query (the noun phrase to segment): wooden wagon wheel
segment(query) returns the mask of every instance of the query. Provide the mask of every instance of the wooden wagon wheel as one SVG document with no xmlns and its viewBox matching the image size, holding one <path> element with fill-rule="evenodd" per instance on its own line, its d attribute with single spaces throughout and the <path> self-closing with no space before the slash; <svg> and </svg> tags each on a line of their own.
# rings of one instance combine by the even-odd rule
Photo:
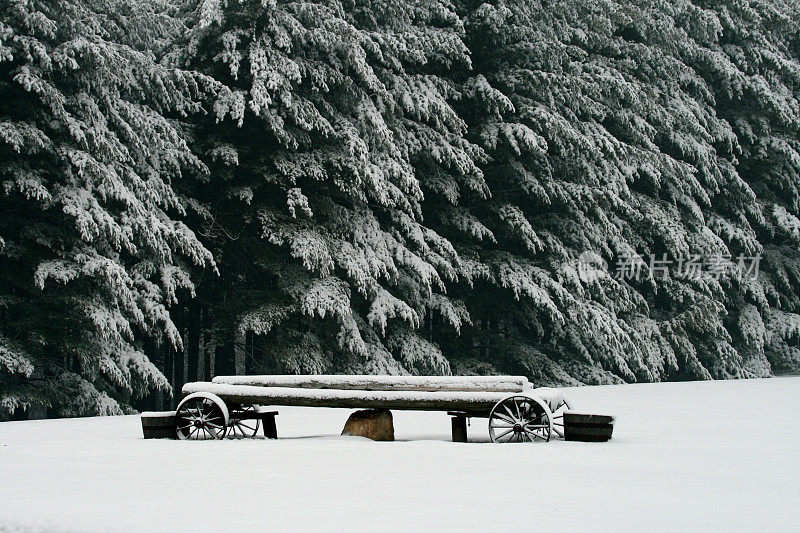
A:
<svg viewBox="0 0 800 533">
<path fill-rule="evenodd" d="M 498 402 L 492 409 L 489 416 L 489 433 L 491 441 L 500 443 L 519 442 L 549 441 L 552 429 L 552 414 L 549 408 L 537 398 L 519 394 L 510 396 Z"/>
<path fill-rule="evenodd" d="M 176 413 L 176 429 L 178 437 L 183 440 L 223 439 L 225 435 L 229 419 L 229 414 L 226 405 L 218 396 L 208 393 L 194 393 L 183 399 L 178 406 Z"/>
<path fill-rule="evenodd" d="M 552 411 L 553 414 L 552 419 L 553 432 L 561 438 L 564 438 L 564 412 L 572 408 L 566 399 L 562 398 L 556 407 Z"/>
<path fill-rule="evenodd" d="M 228 430 L 225 436 L 230 439 L 249 438 L 255 437 L 259 428 L 259 419 L 254 417 L 252 418 L 238 418 L 234 415 L 232 416 L 228 426 Z M 240 411 L 241 411 L 249 415 L 255 415 L 256 411 L 255 407 L 251 405 L 241 407 Z"/>
</svg>

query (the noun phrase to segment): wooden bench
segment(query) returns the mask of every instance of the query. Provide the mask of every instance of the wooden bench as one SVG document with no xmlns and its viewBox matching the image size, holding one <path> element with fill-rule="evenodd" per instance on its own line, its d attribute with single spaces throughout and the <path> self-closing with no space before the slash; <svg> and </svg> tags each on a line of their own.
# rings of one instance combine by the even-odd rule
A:
<svg viewBox="0 0 800 533">
<path fill-rule="evenodd" d="M 275 405 L 369 409 L 446 411 L 450 416 L 453 441 L 467 441 L 467 419 L 471 417 L 489 417 L 489 436 L 492 441 L 509 442 L 548 441 L 555 428 L 557 434 L 564 435 L 558 428 L 561 412 L 569 406 L 560 392 L 553 389 L 534 389 L 524 376 L 325 376 L 292 376 L 218 376 L 211 382 L 186 383 L 183 388 L 184 398 L 178 408 L 178 436 L 192 438 L 186 431 L 193 431 L 193 435 L 203 434 L 203 438 L 222 438 L 219 428 L 229 426 L 231 418 L 245 421 L 251 419 L 254 405 L 265 406 Z"/>
</svg>

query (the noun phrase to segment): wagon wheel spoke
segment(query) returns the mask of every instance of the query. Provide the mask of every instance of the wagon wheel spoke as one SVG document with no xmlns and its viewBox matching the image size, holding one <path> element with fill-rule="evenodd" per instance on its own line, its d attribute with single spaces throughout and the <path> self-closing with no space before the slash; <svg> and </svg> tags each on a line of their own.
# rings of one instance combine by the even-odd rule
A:
<svg viewBox="0 0 800 533">
<path fill-rule="evenodd" d="M 523 418 L 520 409 L 520 404 L 517 400 L 513 400 L 513 403 L 515 411 L 517 416 L 517 420 L 521 420 Z"/>
<path fill-rule="evenodd" d="M 510 418 L 501 413 L 495 413 L 495 417 L 506 422 L 510 424 L 514 424 L 514 422 L 513 418 Z"/>
<path fill-rule="evenodd" d="M 538 429 L 542 429 L 547 428 L 550 426 L 543 424 L 539 424 L 525 423 L 524 426 L 529 428 Z"/>
<path fill-rule="evenodd" d="M 260 420 L 257 418 L 249 419 L 245 418 L 231 419 L 229 426 L 229 430 L 226 436 L 231 439 L 242 438 L 250 438 L 255 437 L 260 426 Z M 254 406 L 245 406 L 240 409 L 247 414 L 255 414 L 256 411 Z"/>
<path fill-rule="evenodd" d="M 513 427 L 510 429 L 509 429 L 506 431 L 497 436 L 496 439 L 498 440 L 502 438 L 508 434 L 511 433 L 513 434 Z"/>
<path fill-rule="evenodd" d="M 257 428 L 249 426 L 243 425 L 237 425 L 236 427 L 238 432 L 239 432 L 244 436 L 249 435 L 253 435 L 255 432 Z"/>
<path fill-rule="evenodd" d="M 532 436 L 533 437 L 538 438 L 543 440 L 547 440 L 545 437 L 533 431 L 528 431 L 530 430 L 526 429 L 525 428 L 524 433 L 530 437 Z"/>
<path fill-rule="evenodd" d="M 236 424 L 240 427 L 245 429 L 254 430 L 257 425 L 251 425 L 253 424 L 246 422 L 240 421 Z"/>
</svg>

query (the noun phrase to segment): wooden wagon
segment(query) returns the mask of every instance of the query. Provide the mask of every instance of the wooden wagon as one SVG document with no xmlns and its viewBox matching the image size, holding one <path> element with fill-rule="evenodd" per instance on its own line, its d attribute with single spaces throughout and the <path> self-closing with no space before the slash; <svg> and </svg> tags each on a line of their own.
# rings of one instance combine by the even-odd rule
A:
<svg viewBox="0 0 800 533">
<path fill-rule="evenodd" d="M 545 388 L 535 389 L 524 376 L 420 376 L 324 375 L 306 376 L 288 375 L 284 376 L 217 376 L 210 382 L 187 383 L 182 390 L 184 396 L 177 409 L 177 434 L 182 439 L 221 439 L 227 437 L 255 436 L 261 423 L 266 436 L 275 438 L 275 411 L 265 411 L 263 406 L 295 406 L 370 409 L 444 411 L 451 416 L 453 440 L 465 442 L 467 438 L 467 419 L 471 417 L 489 418 L 489 437 L 494 442 L 521 442 L 548 441 L 553 434 L 563 437 L 563 412 L 570 406 L 559 390 Z"/>
</svg>

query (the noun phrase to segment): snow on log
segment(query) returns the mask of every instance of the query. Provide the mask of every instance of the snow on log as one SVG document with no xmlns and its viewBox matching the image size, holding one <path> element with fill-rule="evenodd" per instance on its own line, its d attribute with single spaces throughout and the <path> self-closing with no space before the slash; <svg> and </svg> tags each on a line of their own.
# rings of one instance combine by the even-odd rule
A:
<svg viewBox="0 0 800 533">
<path fill-rule="evenodd" d="M 545 402 L 552 411 L 556 411 L 557 408 L 565 402 L 565 396 L 562 390 L 546 387 L 540 387 L 528 391 L 526 391 L 536 396 Z"/>
<path fill-rule="evenodd" d="M 250 376 L 218 376 L 212 379 L 214 384 L 247 385 L 269 387 L 379 391 L 397 391 L 508 392 L 522 392 L 532 387 L 527 378 L 523 376 L 408 376 L 364 375 L 252 375 Z"/>
<path fill-rule="evenodd" d="M 385 391 L 309 388 L 271 387 L 203 382 L 186 383 L 181 391 L 186 395 L 196 392 L 207 392 L 215 394 L 227 402 L 246 404 L 354 408 L 462 411 L 473 413 L 487 414 L 496 403 L 510 395 L 505 391 L 403 391 L 397 390 Z"/>
</svg>

